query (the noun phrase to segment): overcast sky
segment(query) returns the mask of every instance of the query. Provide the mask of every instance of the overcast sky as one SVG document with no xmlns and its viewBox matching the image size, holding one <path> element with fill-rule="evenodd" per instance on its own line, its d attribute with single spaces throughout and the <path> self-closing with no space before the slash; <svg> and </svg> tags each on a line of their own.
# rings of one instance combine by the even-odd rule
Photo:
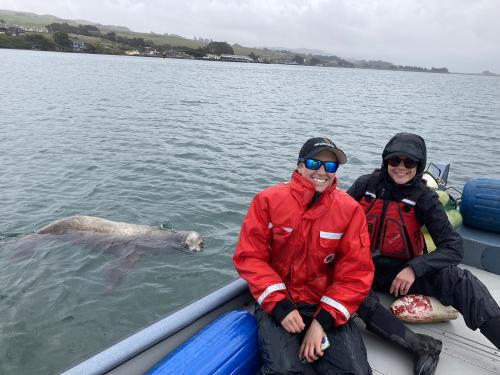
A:
<svg viewBox="0 0 500 375">
<path fill-rule="evenodd" d="M 389 61 L 396 64 L 430 67 L 447 67 L 453 72 L 481 72 L 486 69 L 500 74 L 500 0 L 229 0 L 0 0 L 0 9 L 27 11 L 39 14 L 49 14 L 68 19 L 82 19 L 103 24 L 124 25 L 134 31 L 176 34 L 187 37 L 200 37 L 248 46 L 257 46 L 318 49 L 345 58 Z"/>
</svg>

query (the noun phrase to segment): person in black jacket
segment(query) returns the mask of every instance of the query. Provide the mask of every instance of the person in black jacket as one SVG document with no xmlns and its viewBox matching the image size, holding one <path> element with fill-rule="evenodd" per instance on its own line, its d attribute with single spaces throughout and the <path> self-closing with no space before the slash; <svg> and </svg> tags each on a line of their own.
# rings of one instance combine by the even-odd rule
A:
<svg viewBox="0 0 500 375">
<path fill-rule="evenodd" d="M 472 273 L 456 266 L 463 260 L 462 238 L 453 229 L 436 193 L 426 185 L 422 178 L 426 162 L 426 146 L 423 137 L 409 133 L 397 133 L 386 145 L 382 154 L 383 162 L 381 168 L 368 175 L 358 178 L 347 192 L 364 207 L 371 239 L 372 258 L 375 266 L 375 277 L 371 289 L 388 292 L 396 297 L 412 293 L 434 296 L 445 305 L 451 305 L 463 315 L 466 325 L 473 330 L 479 329 L 500 350 L 500 308 L 487 289 Z M 433 374 L 437 365 L 441 348 L 441 342 L 429 336 L 414 333 L 380 304 L 376 295 L 372 292 L 359 308 L 358 315 L 365 321 L 367 329 L 402 346 L 415 355 L 415 374 Z M 420 228 L 422 224 L 426 226 L 436 246 L 436 250 L 426 254 L 425 243 Z"/>
</svg>

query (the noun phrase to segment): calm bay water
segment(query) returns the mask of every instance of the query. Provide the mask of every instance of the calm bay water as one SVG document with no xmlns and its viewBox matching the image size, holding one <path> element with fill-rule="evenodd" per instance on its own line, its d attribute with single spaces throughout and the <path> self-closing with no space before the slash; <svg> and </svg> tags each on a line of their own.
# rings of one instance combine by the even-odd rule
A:
<svg viewBox="0 0 500 375">
<path fill-rule="evenodd" d="M 465 180 L 482 175 L 500 177 L 497 155 L 500 144 L 500 79 L 492 77 L 213 62 L 0 50 L 0 189 L 2 199 L 0 221 L 0 374 L 50 374 L 64 369 L 172 311 L 236 278 L 231 259 L 240 225 L 251 197 L 262 188 L 288 179 L 302 143 L 310 136 L 329 135 L 348 155 L 348 164 L 339 170 L 339 186 L 346 189 L 355 178 L 378 167 L 383 146 L 398 131 L 419 132 L 427 141 L 429 160 L 452 162 L 451 184 L 461 189 Z M 30 240 L 26 235 L 51 221 L 75 214 L 92 215 L 118 221 L 200 231 L 207 245 L 197 256 L 170 250 L 146 252 L 124 277 L 110 288 L 110 276 L 133 249 L 125 244 L 121 250 L 109 251 L 59 239 Z"/>
</svg>

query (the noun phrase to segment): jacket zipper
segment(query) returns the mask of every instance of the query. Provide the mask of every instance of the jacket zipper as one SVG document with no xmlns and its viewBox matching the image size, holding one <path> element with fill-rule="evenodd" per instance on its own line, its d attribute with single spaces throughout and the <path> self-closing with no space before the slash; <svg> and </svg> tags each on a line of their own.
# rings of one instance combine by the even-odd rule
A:
<svg viewBox="0 0 500 375">
<path fill-rule="evenodd" d="M 388 200 L 384 200 L 383 206 L 381 214 L 379 221 L 379 225 L 378 225 L 376 238 L 374 250 L 379 252 L 380 254 L 381 250 L 379 247 L 380 243 L 380 239 L 384 221 L 385 220 L 385 216 L 389 201 Z"/>
<path fill-rule="evenodd" d="M 405 220 L 404 222 L 403 216 L 401 212 L 401 206 L 402 205 L 398 204 L 398 212 L 400 219 L 401 224 L 402 222 L 403 231 L 408 248 L 407 247 L 409 259 L 411 259 L 415 257 L 416 256 L 410 238 L 406 225 Z"/>
</svg>

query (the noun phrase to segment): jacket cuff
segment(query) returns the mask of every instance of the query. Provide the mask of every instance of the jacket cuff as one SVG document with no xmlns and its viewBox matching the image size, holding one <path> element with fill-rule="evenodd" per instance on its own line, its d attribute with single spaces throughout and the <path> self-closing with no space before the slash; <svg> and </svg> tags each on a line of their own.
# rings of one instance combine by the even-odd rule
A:
<svg viewBox="0 0 500 375">
<path fill-rule="evenodd" d="M 315 317 L 315 318 L 320 324 L 325 332 L 332 328 L 334 324 L 334 322 L 333 318 L 326 310 L 322 309 L 321 308 Z"/>
<path fill-rule="evenodd" d="M 423 268 L 421 265 L 420 259 L 415 258 L 411 260 L 406 264 L 413 270 L 416 278 L 422 277 L 423 275 Z"/>
<path fill-rule="evenodd" d="M 288 298 L 284 298 L 286 299 L 283 299 L 277 303 L 272 311 L 272 315 L 275 320 L 279 323 L 291 312 L 296 309 L 296 307 L 292 301 L 291 302 Z"/>
</svg>

